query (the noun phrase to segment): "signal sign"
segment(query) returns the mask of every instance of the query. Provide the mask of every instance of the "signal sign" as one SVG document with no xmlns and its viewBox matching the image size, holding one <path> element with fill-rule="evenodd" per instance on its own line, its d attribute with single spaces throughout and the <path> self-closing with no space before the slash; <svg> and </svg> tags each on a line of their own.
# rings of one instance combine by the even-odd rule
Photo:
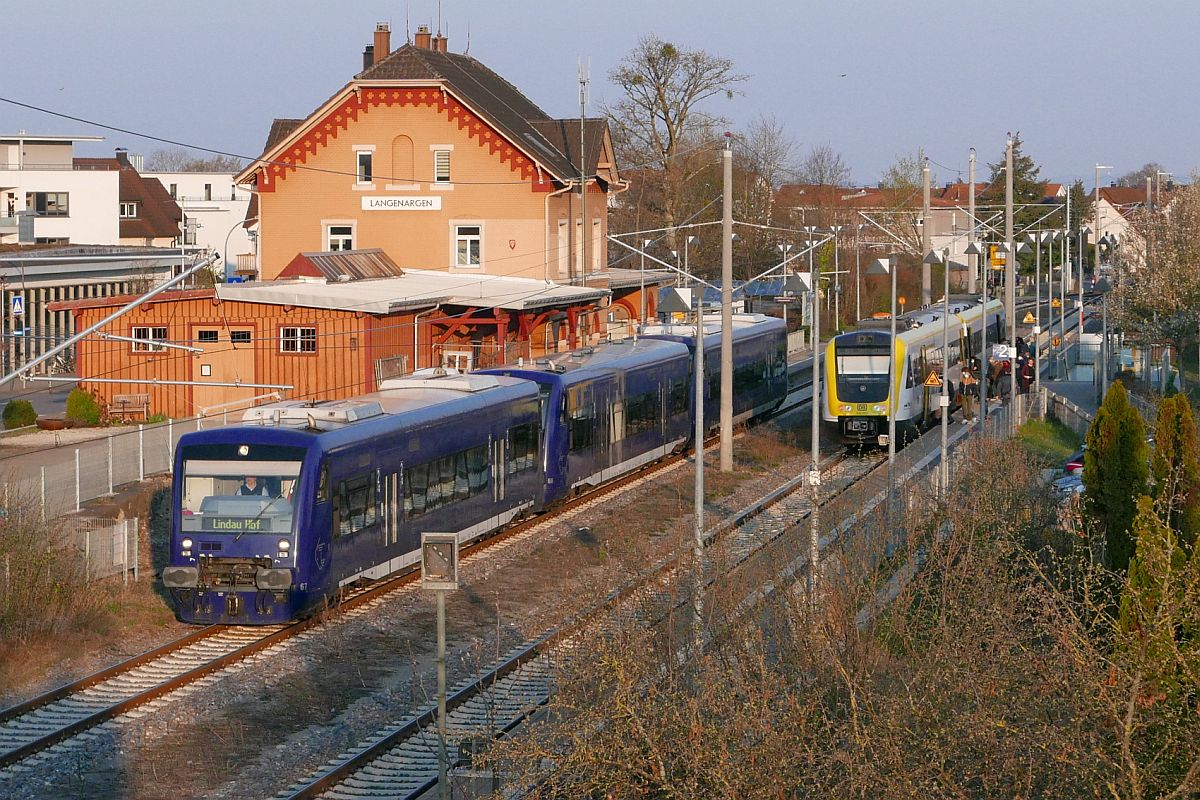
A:
<svg viewBox="0 0 1200 800">
<path fill-rule="evenodd" d="M 1051 302 L 1051 308 L 1061 308 L 1062 304 L 1061 300 L 1058 298 L 1053 298 Z"/>
<path fill-rule="evenodd" d="M 1060 346 L 1062 340 L 1060 336 L 1054 336 L 1052 339 L 1052 346 L 1056 347 Z"/>
<path fill-rule="evenodd" d="M 1023 324 L 1032 324 L 1036 322 L 1036 321 L 1032 312 L 1028 312 L 1022 320 Z"/>
<path fill-rule="evenodd" d="M 24 297 L 21 295 L 13 295 L 11 298 L 11 315 L 15 317 L 24 315 Z"/>
<path fill-rule="evenodd" d="M 940 388 L 942 384 L 937 372 L 935 370 L 931 370 L 924 383 L 924 387 L 936 388 Z"/>
</svg>

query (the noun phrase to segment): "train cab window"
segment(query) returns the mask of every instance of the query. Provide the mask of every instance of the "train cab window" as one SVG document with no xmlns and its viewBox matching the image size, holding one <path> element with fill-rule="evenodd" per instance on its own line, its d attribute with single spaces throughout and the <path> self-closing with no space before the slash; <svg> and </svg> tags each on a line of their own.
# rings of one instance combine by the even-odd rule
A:
<svg viewBox="0 0 1200 800">
<path fill-rule="evenodd" d="M 526 471 L 535 468 L 537 460 L 538 444 L 538 432 L 536 424 L 530 423 L 509 429 L 508 434 L 507 461 L 506 472 L 510 475 Z"/>
<path fill-rule="evenodd" d="M 350 535 L 373 526 L 376 522 L 375 477 L 373 473 L 368 473 L 339 482 L 336 498 L 335 520 L 337 525 L 334 532 L 340 536 Z"/>
<path fill-rule="evenodd" d="M 250 533 L 290 533 L 293 526 L 293 492 L 300 478 L 300 461 L 205 460 L 185 458 L 179 499 L 182 531 L 243 535 Z"/>
</svg>

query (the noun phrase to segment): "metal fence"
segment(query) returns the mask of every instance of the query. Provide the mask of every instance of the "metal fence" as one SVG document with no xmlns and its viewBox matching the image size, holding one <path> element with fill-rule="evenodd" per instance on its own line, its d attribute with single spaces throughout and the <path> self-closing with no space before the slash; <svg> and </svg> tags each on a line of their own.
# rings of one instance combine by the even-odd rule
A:
<svg viewBox="0 0 1200 800">
<path fill-rule="evenodd" d="M 80 511 L 85 502 L 114 494 L 123 485 L 142 481 L 149 476 L 171 472 L 174 452 L 180 438 L 187 432 L 221 426 L 231 421 L 228 411 L 219 415 L 110 429 L 105 436 L 71 446 L 62 446 L 32 454 L 19 455 L 0 460 L 0 474 L 6 474 L 5 503 L 18 497 L 38 506 L 42 521 Z M 241 419 L 241 411 L 235 411 L 232 421 Z"/>
<path fill-rule="evenodd" d="M 120 574 L 125 582 L 129 581 L 131 571 L 133 580 L 137 580 L 139 576 L 139 518 L 118 519 L 72 518 L 66 523 L 62 532 L 67 546 L 76 550 L 82 559 L 85 580 L 89 582 Z"/>
</svg>

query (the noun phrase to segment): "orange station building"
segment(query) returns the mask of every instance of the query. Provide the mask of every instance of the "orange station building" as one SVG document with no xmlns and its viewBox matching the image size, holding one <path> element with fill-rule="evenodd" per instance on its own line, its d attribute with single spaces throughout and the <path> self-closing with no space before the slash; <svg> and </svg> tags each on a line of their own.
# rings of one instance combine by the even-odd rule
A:
<svg viewBox="0 0 1200 800">
<path fill-rule="evenodd" d="M 657 314 L 657 287 L 673 279 L 665 273 L 607 269 L 608 198 L 623 188 L 605 120 L 554 119 L 474 57 L 448 52 L 445 38 L 420 27 L 413 42 L 391 51 L 389 26 L 380 23 L 364 56 L 363 71 L 304 119 L 275 119 L 262 155 L 235 178 L 254 192 L 245 224 L 257 230 L 258 249 L 251 281 L 161 295 L 77 344 L 79 381 L 110 406 L 120 394 L 150 394 L 149 412 L 179 417 L 244 406 L 276 391 L 291 399 L 335 399 L 374 390 L 382 378 L 434 365 L 469 368 L 499 365 L 630 334 L 644 303 L 648 319 Z M 82 330 L 134 298 L 63 302 Z"/>
</svg>

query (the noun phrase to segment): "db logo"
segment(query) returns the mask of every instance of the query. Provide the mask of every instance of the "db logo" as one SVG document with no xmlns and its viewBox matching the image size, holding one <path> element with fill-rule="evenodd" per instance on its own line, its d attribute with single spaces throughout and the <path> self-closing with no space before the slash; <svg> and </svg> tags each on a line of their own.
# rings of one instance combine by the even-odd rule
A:
<svg viewBox="0 0 1200 800">
<path fill-rule="evenodd" d="M 512 239 L 509 239 L 511 240 L 508 240 L 508 245 L 510 249 L 510 250 L 514 250 L 517 244 L 516 240 Z"/>
<path fill-rule="evenodd" d="M 327 551 L 328 547 L 327 543 L 322 542 L 316 545 L 314 552 L 314 563 L 318 570 L 324 569 L 327 562 Z"/>
</svg>

